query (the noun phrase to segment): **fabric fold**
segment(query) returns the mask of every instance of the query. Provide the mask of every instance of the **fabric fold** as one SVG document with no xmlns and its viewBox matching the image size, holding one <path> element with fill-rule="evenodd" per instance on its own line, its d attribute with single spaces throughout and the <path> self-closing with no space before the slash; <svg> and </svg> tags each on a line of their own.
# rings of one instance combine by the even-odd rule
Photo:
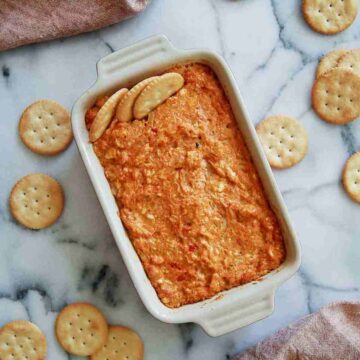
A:
<svg viewBox="0 0 360 360">
<path fill-rule="evenodd" d="M 324 360 L 337 359 L 356 360 L 360 359 L 360 302 L 342 302 L 326 306 L 316 313 L 307 316 L 296 323 L 280 330 L 276 333 L 245 352 L 234 357 L 233 360 L 271 360 L 319 359 Z"/>
<path fill-rule="evenodd" d="M 0 51 L 31 43 L 45 41 L 74 35 L 95 30 L 107 26 L 117 23 L 127 18 L 135 15 L 145 9 L 150 0 L 29 0 L 25 1 L 11 0 L 2 0 L 0 6 Z"/>
</svg>

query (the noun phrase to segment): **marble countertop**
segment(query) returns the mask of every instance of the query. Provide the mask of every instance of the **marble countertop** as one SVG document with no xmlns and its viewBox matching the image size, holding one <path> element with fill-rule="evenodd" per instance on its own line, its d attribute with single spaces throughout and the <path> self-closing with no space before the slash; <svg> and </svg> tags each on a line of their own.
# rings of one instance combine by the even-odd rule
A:
<svg viewBox="0 0 360 360">
<path fill-rule="evenodd" d="M 138 17 L 99 31 L 67 39 L 15 49 L 0 54 L 0 102 L 1 106 L 0 141 L 0 326 L 16 318 L 31 319 L 45 331 L 49 346 L 48 360 L 70 359 L 57 344 L 53 332 L 54 318 L 65 304 L 76 301 L 91 301 L 102 309 L 111 323 L 121 323 L 135 328 L 145 340 L 145 359 L 228 359 L 237 352 L 247 348 L 280 328 L 333 301 L 360 298 L 360 207 L 346 197 L 340 182 L 341 169 L 348 155 L 360 148 L 360 121 L 344 126 L 332 126 L 320 120 L 313 112 L 310 105 L 310 91 L 318 58 L 331 49 L 342 47 L 360 47 L 360 18 L 343 34 L 328 37 L 316 34 L 306 26 L 301 16 L 298 0 L 154 0 L 148 9 Z M 277 290 L 274 314 L 269 318 L 219 338 L 208 337 L 198 325 L 169 325 L 156 320 L 146 311 L 135 291 L 113 239 L 74 142 L 65 153 L 53 158 L 41 157 L 30 152 L 20 142 L 17 131 L 18 118 L 25 106 L 39 98 L 53 98 L 70 108 L 75 100 L 94 82 L 96 75 L 95 63 L 100 57 L 150 35 L 163 32 L 179 48 L 205 47 L 217 51 L 226 59 L 235 75 L 254 125 L 268 114 L 286 114 L 296 116 L 309 131 L 309 153 L 300 164 L 289 170 L 274 172 L 302 245 L 303 253 L 301 271 Z M 21 176 L 33 172 L 48 172 L 63 184 L 67 201 L 63 216 L 54 226 L 42 231 L 30 231 L 16 224 L 8 213 L 8 197 L 12 186 Z"/>
</svg>

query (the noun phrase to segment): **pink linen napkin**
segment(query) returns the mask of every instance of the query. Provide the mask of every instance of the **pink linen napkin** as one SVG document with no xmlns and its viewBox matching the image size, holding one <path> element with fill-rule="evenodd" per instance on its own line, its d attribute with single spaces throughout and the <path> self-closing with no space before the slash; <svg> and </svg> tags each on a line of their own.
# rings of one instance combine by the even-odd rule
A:
<svg viewBox="0 0 360 360">
<path fill-rule="evenodd" d="M 343 302 L 329 305 L 323 308 L 318 312 L 310 315 L 291 325 L 279 331 L 242 354 L 235 356 L 232 360 L 291 360 L 301 359 L 312 360 L 328 360 L 332 359 L 341 360 L 360 360 L 360 302 Z"/>
<path fill-rule="evenodd" d="M 2 0 L 0 3 L 0 51 L 26 44 L 54 39 L 73 35 L 94 30 L 116 23 L 141 11 L 147 6 L 150 0 L 27 0 L 23 1 L 15 0 Z"/>
</svg>

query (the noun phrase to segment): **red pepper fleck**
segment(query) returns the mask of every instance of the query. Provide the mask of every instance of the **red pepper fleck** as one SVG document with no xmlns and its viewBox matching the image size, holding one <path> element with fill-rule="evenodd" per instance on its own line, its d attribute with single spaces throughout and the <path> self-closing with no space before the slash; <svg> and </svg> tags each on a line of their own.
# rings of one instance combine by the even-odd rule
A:
<svg viewBox="0 0 360 360">
<path fill-rule="evenodd" d="M 171 262 L 170 265 L 171 267 L 179 270 L 181 269 L 179 265 L 177 263 Z"/>
<path fill-rule="evenodd" d="M 153 133 L 158 133 L 158 129 L 156 128 L 151 128 L 151 131 L 155 132 Z"/>
<path fill-rule="evenodd" d="M 190 244 L 189 247 L 189 251 L 193 252 L 194 251 L 198 249 L 198 246 L 194 244 Z"/>
</svg>

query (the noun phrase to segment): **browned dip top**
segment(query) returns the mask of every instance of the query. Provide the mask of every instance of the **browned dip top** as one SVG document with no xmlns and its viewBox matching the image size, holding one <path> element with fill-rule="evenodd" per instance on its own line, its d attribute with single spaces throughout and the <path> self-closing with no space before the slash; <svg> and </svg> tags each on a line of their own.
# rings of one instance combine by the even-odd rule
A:
<svg viewBox="0 0 360 360">
<path fill-rule="evenodd" d="M 199 64 L 178 65 L 170 70 L 181 73 L 185 80 L 184 88 L 150 113 L 147 119 L 125 123 L 114 120 L 103 136 L 94 145 L 94 149 L 103 167 L 120 210 L 120 216 L 150 280 L 162 302 L 172 308 L 209 298 L 221 291 L 258 279 L 280 265 L 285 257 L 284 243 L 278 222 L 266 199 L 263 189 L 247 148 L 237 127 L 230 105 L 216 76 L 209 67 Z M 100 104 L 88 110 L 87 119 L 88 126 Z"/>
</svg>

